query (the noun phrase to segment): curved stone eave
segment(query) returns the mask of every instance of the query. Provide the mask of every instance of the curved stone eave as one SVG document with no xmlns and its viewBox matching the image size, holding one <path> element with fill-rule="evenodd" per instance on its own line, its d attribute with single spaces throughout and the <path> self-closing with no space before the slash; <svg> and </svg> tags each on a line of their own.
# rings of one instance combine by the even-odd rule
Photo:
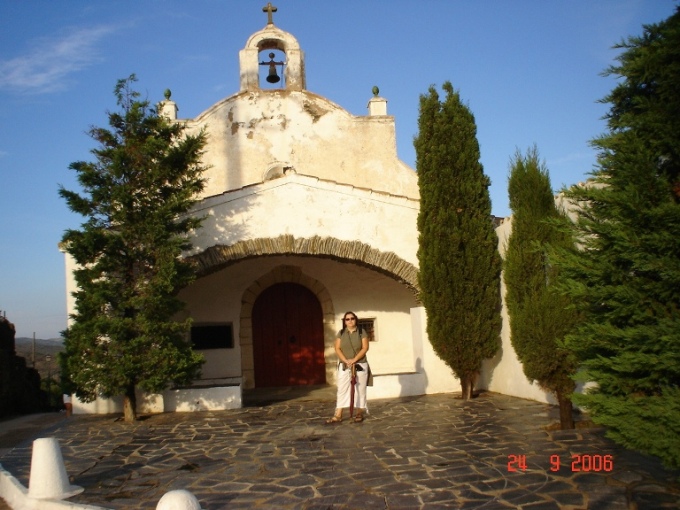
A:
<svg viewBox="0 0 680 510">
<path fill-rule="evenodd" d="M 199 277 L 208 275 L 243 260 L 267 256 L 293 255 L 297 256 L 326 258 L 346 262 L 351 262 L 379 272 L 403 284 L 412 291 L 420 306 L 420 290 L 418 282 L 418 268 L 391 252 L 383 252 L 359 241 L 345 241 L 330 237 L 295 238 L 291 235 L 282 235 L 275 238 L 263 238 L 240 241 L 232 245 L 216 245 L 188 258 L 196 267 Z"/>
<path fill-rule="evenodd" d="M 189 119 L 178 119 L 178 121 L 199 124 L 227 103 L 234 102 L 241 96 L 248 96 L 254 94 L 267 94 L 285 96 L 289 95 L 293 93 L 309 96 L 310 100 L 318 101 L 327 105 L 329 110 L 340 112 L 348 118 L 353 119 L 369 119 L 374 120 L 371 117 L 354 115 L 343 107 L 325 97 L 308 90 L 299 90 L 291 91 L 283 89 L 261 89 L 256 91 L 248 90 L 239 91 L 227 97 L 220 100 L 199 114 L 195 118 Z M 375 120 L 393 119 L 393 116 L 388 115 L 386 116 L 376 117 Z"/>
<path fill-rule="evenodd" d="M 292 34 L 272 24 L 267 24 L 263 29 L 251 35 L 246 42 L 245 49 L 262 50 L 270 47 L 262 44 L 270 40 L 285 44 L 287 50 L 301 50 L 298 40 Z"/>
</svg>

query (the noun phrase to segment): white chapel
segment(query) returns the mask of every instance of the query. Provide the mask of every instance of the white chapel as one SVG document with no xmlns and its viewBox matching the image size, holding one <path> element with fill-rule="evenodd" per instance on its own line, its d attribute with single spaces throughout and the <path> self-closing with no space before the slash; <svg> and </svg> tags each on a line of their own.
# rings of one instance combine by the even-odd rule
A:
<svg viewBox="0 0 680 510">
<path fill-rule="evenodd" d="M 187 303 L 183 314 L 194 319 L 190 339 L 206 359 L 200 379 L 188 388 L 172 388 L 160 395 L 143 395 L 137 400 L 141 411 L 198 411 L 241 407 L 242 390 L 277 387 L 333 385 L 337 360 L 332 345 L 346 310 L 356 312 L 371 338 L 368 356 L 375 382 L 368 392 L 369 399 L 461 391 L 451 370 L 436 356 L 426 336 L 426 312 L 418 300 L 417 262 L 419 194 L 416 171 L 397 158 L 394 117 L 388 115 L 387 102 L 374 87 L 372 97 L 367 93 L 367 115 L 355 116 L 333 102 L 306 89 L 304 53 L 295 37 L 274 25 L 272 5 L 267 6 L 268 24 L 250 37 L 240 52 L 240 90 L 191 119 L 177 119 L 178 108 L 167 93 L 160 112 L 173 120 L 184 123 L 190 132 L 205 131 L 209 137 L 204 156 L 207 183 L 195 212 L 207 218 L 193 240 L 192 258 L 200 269 L 199 278 L 179 295 Z M 509 341 L 505 311 L 502 346 L 495 359 L 485 361 L 478 388 L 548 402 L 551 397 L 526 380 Z M 119 400 L 98 400 L 92 403 L 74 403 L 74 413 L 104 413 L 122 410 Z M 67 258 L 67 288 L 69 313 L 73 310 L 73 262 Z M 506 242 L 510 221 L 498 227 L 500 250 Z"/>
</svg>

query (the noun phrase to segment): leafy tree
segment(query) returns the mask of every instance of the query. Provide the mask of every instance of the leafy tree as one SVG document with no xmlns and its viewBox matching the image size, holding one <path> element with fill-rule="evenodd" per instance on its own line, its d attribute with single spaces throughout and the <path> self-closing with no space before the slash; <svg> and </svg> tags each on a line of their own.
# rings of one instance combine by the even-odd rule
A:
<svg viewBox="0 0 680 510">
<path fill-rule="evenodd" d="M 418 218 L 419 240 L 419 281 L 422 291 L 422 301 L 427 310 L 427 331 L 435 352 L 449 365 L 460 380 L 464 399 L 471 398 L 482 360 L 494 356 L 499 346 L 500 320 L 500 281 L 501 261 L 497 249 L 497 239 L 491 217 L 491 205 L 488 189 L 490 182 L 481 165 L 474 118 L 450 83 L 442 85 L 447 97 L 441 103 L 435 87 L 430 87 L 428 94 L 420 97 L 419 133 L 415 139 L 420 195 L 420 210 Z"/>
<path fill-rule="evenodd" d="M 608 131 L 592 142 L 599 151 L 598 162 L 591 183 L 567 190 L 567 196 L 582 207 L 574 229 L 584 250 L 563 254 L 560 263 L 566 276 L 565 290 L 584 315 L 584 320 L 566 340 L 583 365 L 582 380 L 595 382 L 596 386 L 583 395 L 574 395 L 574 401 L 586 407 L 596 422 L 606 426 L 611 437 L 624 445 L 659 456 L 669 466 L 680 467 L 680 8 L 672 16 L 660 23 L 645 26 L 642 36 L 630 37 L 618 45 L 622 52 L 606 73 L 618 78 L 617 84 L 603 101 L 611 105 L 607 115 Z"/>
<path fill-rule="evenodd" d="M 534 147 L 524 156 L 518 152 L 512 161 L 509 182 L 509 196 L 512 213 L 512 232 L 509 239 L 504 264 L 504 280 L 506 284 L 506 300 L 509 314 L 512 344 L 523 366 L 523 371 L 528 378 L 555 395 L 560 407 L 560 422 L 563 429 L 574 428 L 571 397 L 576 385 L 573 379 L 577 366 L 574 358 L 564 345 L 564 337 L 576 322 L 577 315 L 566 297 L 557 291 L 557 269 L 550 255 L 550 247 L 562 246 L 568 248 L 573 245 L 571 236 L 566 235 L 556 222 L 567 221 L 556 208 L 548 171 L 539 159 L 538 149 Z"/>
<path fill-rule="evenodd" d="M 64 333 L 67 370 L 79 398 L 90 402 L 99 395 L 106 397 L 124 395 L 125 421 L 136 421 L 136 388 L 154 392 L 163 390 L 171 383 L 183 384 L 196 377 L 203 358 L 194 352 L 185 337 L 191 321 L 178 322 L 172 319 L 184 306 L 175 294 L 194 279 L 194 269 L 179 256 L 189 246 L 188 233 L 200 225 L 202 219 L 186 214 L 203 188 L 201 156 L 205 143 L 205 134 L 186 135 L 182 124 L 172 123 L 159 114 L 131 88 L 136 78 L 132 75 L 116 83 L 115 95 L 122 111 L 107 114 L 111 129 L 93 127 L 88 134 L 100 145 L 91 151 L 97 161 L 72 163 L 69 167 L 77 172 L 83 194 L 60 188 L 59 193 L 66 201 L 70 209 L 86 218 L 80 229 L 65 231 L 62 245 L 79 266 L 74 274 L 78 289 L 75 293 L 76 311 L 71 317 L 72 323 Z"/>
</svg>

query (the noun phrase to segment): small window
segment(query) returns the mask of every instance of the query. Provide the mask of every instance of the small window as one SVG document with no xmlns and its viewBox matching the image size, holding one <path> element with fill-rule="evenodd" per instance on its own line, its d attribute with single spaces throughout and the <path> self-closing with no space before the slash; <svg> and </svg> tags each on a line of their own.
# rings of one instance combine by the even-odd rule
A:
<svg viewBox="0 0 680 510">
<path fill-rule="evenodd" d="M 192 326 L 191 331 L 191 341 L 195 350 L 202 350 L 228 348 L 234 348 L 232 324 L 212 324 L 210 325 L 202 325 Z"/>
<path fill-rule="evenodd" d="M 358 324 L 360 328 L 364 329 L 367 333 L 370 341 L 376 341 L 375 326 L 375 318 L 359 318 Z"/>
</svg>

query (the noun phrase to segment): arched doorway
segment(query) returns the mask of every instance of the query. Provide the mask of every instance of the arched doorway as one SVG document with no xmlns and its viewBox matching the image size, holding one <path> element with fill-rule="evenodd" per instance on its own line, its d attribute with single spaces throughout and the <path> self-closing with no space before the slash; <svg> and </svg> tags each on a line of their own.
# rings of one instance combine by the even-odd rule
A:
<svg viewBox="0 0 680 510">
<path fill-rule="evenodd" d="M 253 306 L 252 320 L 255 387 L 269 387 L 326 384 L 324 351 L 324 330 L 322 308 L 316 296 L 304 286 L 294 283 L 287 282 L 274 284 L 263 291 L 257 298 Z"/>
</svg>

